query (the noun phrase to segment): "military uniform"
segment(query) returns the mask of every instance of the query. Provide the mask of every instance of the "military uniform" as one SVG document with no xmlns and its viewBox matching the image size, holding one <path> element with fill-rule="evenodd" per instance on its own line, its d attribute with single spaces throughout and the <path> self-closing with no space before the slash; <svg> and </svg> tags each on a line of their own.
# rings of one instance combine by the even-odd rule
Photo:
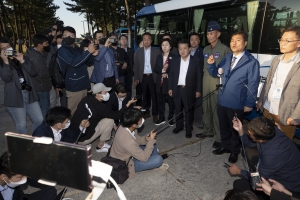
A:
<svg viewBox="0 0 300 200">
<path fill-rule="evenodd" d="M 202 97 L 204 97 L 211 92 L 216 89 L 216 85 L 219 84 L 219 78 L 213 78 L 213 77 L 209 75 L 207 68 L 207 60 L 212 54 L 214 58 L 217 65 L 218 65 L 225 55 L 229 52 L 230 52 L 230 48 L 218 41 L 216 45 L 212 48 L 211 49 L 211 45 L 205 47 L 203 51 L 204 60 L 203 91 Z M 204 134 L 207 136 L 215 135 L 213 134 L 216 133 L 216 141 L 221 143 L 219 123 L 216 109 L 217 103 L 217 90 L 213 95 L 202 103 L 203 112 L 202 123 L 203 121 L 204 130 Z"/>
</svg>

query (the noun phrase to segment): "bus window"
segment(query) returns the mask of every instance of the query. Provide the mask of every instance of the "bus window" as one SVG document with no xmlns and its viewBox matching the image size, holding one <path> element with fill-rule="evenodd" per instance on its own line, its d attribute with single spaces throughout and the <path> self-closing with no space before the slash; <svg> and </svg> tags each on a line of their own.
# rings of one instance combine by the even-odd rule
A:
<svg viewBox="0 0 300 200">
<path fill-rule="evenodd" d="M 280 39 L 283 31 L 286 28 L 293 25 L 300 25 L 300 6 L 299 1 L 291 0 L 278 0 L 274 1 L 269 1 L 266 11 L 266 15 L 262 37 L 261 45 L 260 49 L 260 53 L 267 54 L 280 54 L 279 45 L 276 39 Z"/>
</svg>

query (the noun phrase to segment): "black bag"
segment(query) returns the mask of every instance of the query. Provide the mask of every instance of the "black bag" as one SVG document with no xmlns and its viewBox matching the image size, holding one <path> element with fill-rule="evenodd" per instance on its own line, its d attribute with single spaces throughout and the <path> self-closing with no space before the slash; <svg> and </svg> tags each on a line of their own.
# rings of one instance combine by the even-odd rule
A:
<svg viewBox="0 0 300 200">
<path fill-rule="evenodd" d="M 57 58 L 59 49 L 55 54 L 52 55 L 49 64 L 49 70 L 50 76 L 52 80 L 54 87 L 59 88 L 65 88 L 65 80 L 66 74 L 68 67 L 67 68 L 65 72 L 63 73 L 60 67 Z"/>
<path fill-rule="evenodd" d="M 111 177 L 117 182 L 115 183 L 122 184 L 129 178 L 129 174 L 128 167 L 126 162 L 115 158 L 109 157 L 103 157 L 101 160 L 101 162 L 105 163 L 112 166 L 113 168 L 111 173 Z"/>
</svg>

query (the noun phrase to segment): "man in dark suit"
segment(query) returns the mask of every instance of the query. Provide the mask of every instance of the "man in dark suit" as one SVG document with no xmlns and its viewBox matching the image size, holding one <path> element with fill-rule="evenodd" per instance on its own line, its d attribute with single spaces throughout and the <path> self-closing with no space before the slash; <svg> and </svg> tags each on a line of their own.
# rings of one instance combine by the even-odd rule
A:
<svg viewBox="0 0 300 200">
<path fill-rule="evenodd" d="M 185 109 L 185 120 L 186 134 L 186 138 L 192 138 L 193 122 L 193 105 L 198 97 L 199 99 L 201 95 L 203 69 L 199 68 L 201 60 L 190 55 L 190 44 L 188 40 L 181 40 L 178 45 L 180 57 L 175 59 L 169 75 L 169 95 L 174 98 L 175 110 L 175 114 L 177 115 Z M 176 127 L 173 131 L 174 134 L 178 134 L 184 127 L 183 120 L 183 116 L 182 114 L 177 117 L 176 122 Z"/>
<path fill-rule="evenodd" d="M 204 61 L 203 53 L 203 49 L 199 46 L 200 42 L 200 38 L 199 34 L 195 33 L 191 33 L 190 36 L 191 51 L 190 54 L 191 55 L 200 59 L 200 68 L 203 69 Z M 197 99 L 197 102 L 195 106 L 194 115 L 194 120 L 197 127 L 203 129 L 202 120 L 202 98 L 198 98 L 200 99 Z"/>
<path fill-rule="evenodd" d="M 81 130 L 84 132 L 84 129 L 88 127 L 90 123 L 86 120 L 82 120 L 80 125 L 77 130 L 72 130 L 74 129 L 69 128 L 70 124 L 71 112 L 72 111 L 67 108 L 63 107 L 54 107 L 50 109 L 49 109 L 46 115 L 45 120 L 41 125 L 36 128 L 32 135 L 32 136 L 43 137 L 49 137 L 56 141 L 59 141 L 71 143 L 75 143 L 79 135 Z"/>
<path fill-rule="evenodd" d="M 120 43 L 120 47 L 124 49 L 127 53 L 128 59 L 129 59 L 127 63 L 127 75 L 125 75 L 125 81 L 127 92 L 128 97 L 131 98 L 132 94 L 132 90 L 133 76 L 134 75 L 133 72 L 134 56 L 134 52 L 133 48 L 128 47 L 128 37 L 125 35 L 121 35 L 119 39 Z M 137 103 L 137 105 L 139 101 L 138 99 Z M 140 95 L 142 95 L 141 93 Z"/>
<path fill-rule="evenodd" d="M 26 200 L 24 199 L 31 200 L 53 200 L 56 196 L 56 189 L 53 187 L 48 187 L 46 188 L 30 194 L 24 194 L 20 187 L 22 185 L 26 183 L 27 181 L 27 177 L 20 174 L 14 174 L 10 172 L 7 152 L 6 152 L 1 156 L 0 161 L 0 200 Z M 22 164 L 21 161 L 20 164 Z"/>
<path fill-rule="evenodd" d="M 154 124 L 158 119 L 158 109 L 156 95 L 156 83 L 157 75 L 154 71 L 154 67 L 158 56 L 160 53 L 160 49 L 151 47 L 152 39 L 151 34 L 146 32 L 142 35 L 143 43 L 144 47 L 137 50 L 134 56 L 135 70 L 134 77 L 135 81 L 135 85 L 142 84 L 143 104 L 143 108 L 147 110 L 144 115 L 144 119 L 150 117 L 150 113 L 151 101 L 152 99 L 152 114 Z"/>
</svg>

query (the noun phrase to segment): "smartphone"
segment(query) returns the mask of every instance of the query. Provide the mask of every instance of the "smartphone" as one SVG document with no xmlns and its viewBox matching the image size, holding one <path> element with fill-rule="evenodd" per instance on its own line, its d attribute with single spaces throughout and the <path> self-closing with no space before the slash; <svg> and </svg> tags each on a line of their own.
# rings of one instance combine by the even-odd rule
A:
<svg viewBox="0 0 300 200">
<path fill-rule="evenodd" d="M 99 50 L 99 44 L 95 44 L 95 50 Z"/>
<path fill-rule="evenodd" d="M 136 95 L 134 98 L 134 100 L 136 100 L 140 99 L 140 95 Z"/>
<path fill-rule="evenodd" d="M 115 43 L 116 39 L 114 38 L 110 38 L 110 43 Z"/>
<path fill-rule="evenodd" d="M 15 56 L 17 56 L 17 51 L 15 50 L 6 50 L 6 54 L 5 52 L 6 56 L 10 57 Z"/>
<path fill-rule="evenodd" d="M 236 111 L 234 111 L 234 119 L 236 122 L 238 118 L 237 115 Z"/>
</svg>

